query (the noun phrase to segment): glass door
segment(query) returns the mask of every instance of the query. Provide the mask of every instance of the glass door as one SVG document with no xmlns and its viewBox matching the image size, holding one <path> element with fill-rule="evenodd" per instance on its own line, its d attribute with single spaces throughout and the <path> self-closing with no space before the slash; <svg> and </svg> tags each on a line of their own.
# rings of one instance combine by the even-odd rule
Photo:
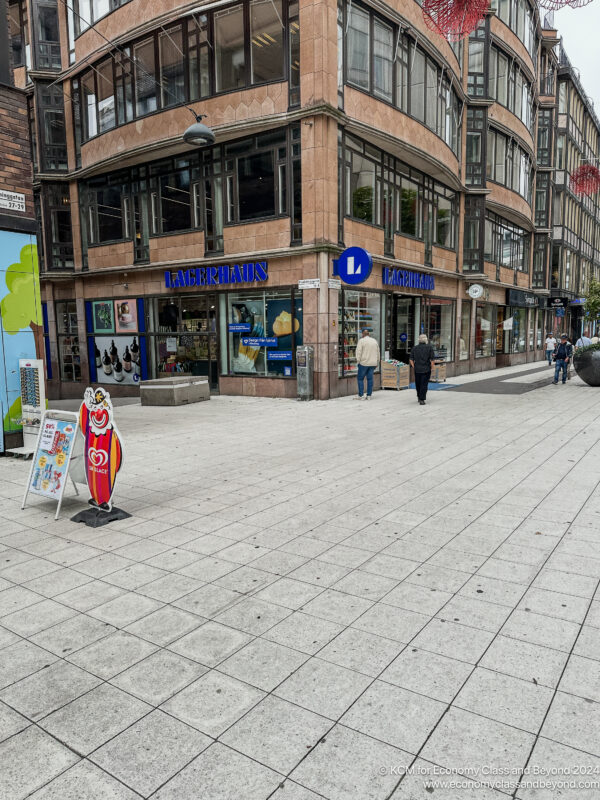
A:
<svg viewBox="0 0 600 800">
<path fill-rule="evenodd" d="M 407 364 L 408 364 L 410 352 L 414 344 L 415 330 L 415 302 L 420 302 L 414 298 L 396 296 L 394 306 L 394 325 L 393 348 L 393 357 Z"/>
</svg>

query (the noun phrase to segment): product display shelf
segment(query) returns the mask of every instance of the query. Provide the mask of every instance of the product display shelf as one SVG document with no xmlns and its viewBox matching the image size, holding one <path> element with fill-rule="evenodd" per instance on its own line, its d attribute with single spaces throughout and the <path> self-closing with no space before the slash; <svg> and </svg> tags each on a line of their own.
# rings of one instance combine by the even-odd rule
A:
<svg viewBox="0 0 600 800">
<path fill-rule="evenodd" d="M 338 313 L 338 323 L 341 332 L 339 338 L 339 348 L 343 358 L 343 377 L 356 375 L 358 370 L 355 355 L 360 333 L 359 328 L 359 319 L 360 309 L 355 305 L 343 307 L 344 316 L 343 320 Z"/>
</svg>

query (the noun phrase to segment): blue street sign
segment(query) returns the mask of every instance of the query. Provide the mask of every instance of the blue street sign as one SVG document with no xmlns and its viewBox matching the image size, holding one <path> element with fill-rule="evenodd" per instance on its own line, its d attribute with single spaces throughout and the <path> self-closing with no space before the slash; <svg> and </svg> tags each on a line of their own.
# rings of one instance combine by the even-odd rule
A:
<svg viewBox="0 0 600 800">
<path fill-rule="evenodd" d="M 277 337 L 242 337 L 242 343 L 244 346 L 257 347 L 278 347 L 278 341 Z"/>
<path fill-rule="evenodd" d="M 267 351 L 267 360 L 280 361 L 292 361 L 292 351 Z"/>
<path fill-rule="evenodd" d="M 408 336 L 406 333 L 402 333 L 399 337 L 400 341 L 405 342 L 407 341 L 408 337 Z"/>
<path fill-rule="evenodd" d="M 251 325 L 247 323 L 239 323 L 237 324 L 229 324 L 228 328 L 230 332 L 239 332 L 244 333 L 242 332 L 249 333 L 251 330 Z"/>
<path fill-rule="evenodd" d="M 370 276 L 373 265 L 371 254 L 362 248 L 358 247 L 351 247 L 343 251 L 339 258 L 333 260 L 333 275 L 339 277 L 345 284 L 356 285 L 362 283 Z"/>
</svg>

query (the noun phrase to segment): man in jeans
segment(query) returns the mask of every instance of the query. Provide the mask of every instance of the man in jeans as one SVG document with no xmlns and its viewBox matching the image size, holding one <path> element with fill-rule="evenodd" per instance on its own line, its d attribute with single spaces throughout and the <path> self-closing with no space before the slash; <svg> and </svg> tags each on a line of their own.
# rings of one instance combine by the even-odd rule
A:
<svg viewBox="0 0 600 800">
<path fill-rule="evenodd" d="M 358 344 L 356 351 L 356 356 L 358 368 L 358 395 L 356 399 L 363 400 L 364 386 L 364 379 L 367 378 L 367 390 L 366 399 L 370 400 L 372 395 L 373 385 L 373 373 L 380 359 L 380 353 L 379 346 L 376 340 L 370 336 L 368 327 L 362 330 L 362 337 Z"/>
<path fill-rule="evenodd" d="M 413 349 L 410 355 L 410 365 L 414 368 L 415 384 L 419 405 L 425 405 L 428 384 L 435 361 L 435 353 L 433 347 L 428 342 L 427 335 L 421 334 L 418 341 L 419 342 Z"/>
<path fill-rule="evenodd" d="M 558 384 L 560 372 L 562 371 L 562 381 L 563 385 L 566 383 L 567 379 L 568 366 L 572 357 L 573 349 L 572 345 L 569 343 L 567 333 L 562 333 L 560 344 L 557 345 L 554 355 L 555 361 L 555 376 L 553 384 Z"/>
</svg>

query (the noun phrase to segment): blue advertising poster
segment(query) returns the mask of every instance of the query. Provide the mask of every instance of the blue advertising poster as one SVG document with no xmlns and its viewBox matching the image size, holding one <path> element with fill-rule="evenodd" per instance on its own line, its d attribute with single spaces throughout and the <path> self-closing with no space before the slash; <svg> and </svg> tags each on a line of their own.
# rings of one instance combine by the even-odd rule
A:
<svg viewBox="0 0 600 800">
<path fill-rule="evenodd" d="M 37 359 L 35 333 L 42 330 L 43 319 L 40 292 L 36 238 L 28 234 L 0 231 L 0 402 L 2 421 L 0 428 L 0 452 L 4 452 L 4 437 L 6 433 L 22 430 L 17 421 L 21 416 L 19 359 Z"/>
<path fill-rule="evenodd" d="M 270 361 L 292 361 L 292 351 L 269 351 L 266 358 Z"/>
<path fill-rule="evenodd" d="M 294 341 L 296 346 L 301 345 L 303 341 L 303 327 L 302 302 L 298 297 L 295 304 L 295 312 L 292 320 L 291 299 L 267 299 L 266 307 L 267 336 L 275 336 L 277 340 L 277 350 L 268 350 L 269 374 L 276 374 L 286 377 L 285 364 L 277 362 L 292 361 L 292 323 L 294 327 Z"/>
</svg>

